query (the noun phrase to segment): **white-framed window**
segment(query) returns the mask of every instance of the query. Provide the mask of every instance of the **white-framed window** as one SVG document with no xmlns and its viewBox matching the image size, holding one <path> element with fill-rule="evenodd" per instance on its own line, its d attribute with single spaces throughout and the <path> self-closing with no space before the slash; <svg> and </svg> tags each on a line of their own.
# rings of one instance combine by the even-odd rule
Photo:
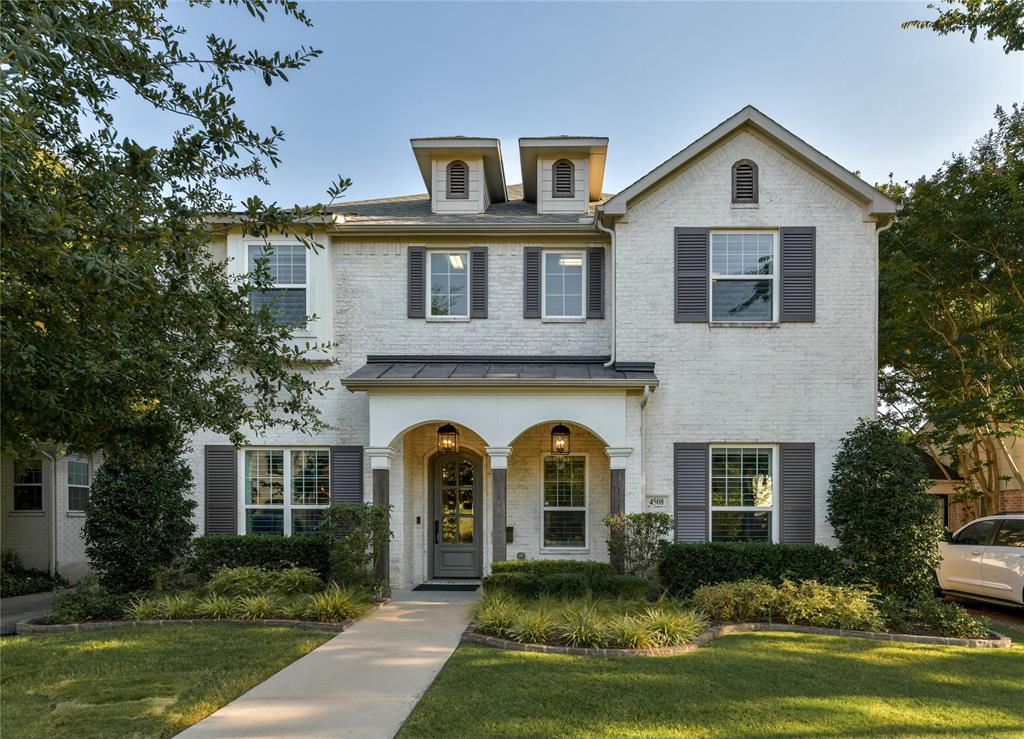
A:
<svg viewBox="0 0 1024 739">
<path fill-rule="evenodd" d="M 777 231 L 730 232 L 711 232 L 711 322 L 776 322 L 778 314 Z"/>
<path fill-rule="evenodd" d="M 587 547 L 588 514 L 587 477 L 587 456 L 578 454 L 564 455 L 544 454 L 542 461 L 542 549 L 582 549 Z"/>
<path fill-rule="evenodd" d="M 428 308 L 430 317 L 469 318 L 469 251 L 451 251 L 429 250 L 427 262 L 427 278 L 430 288 Z"/>
<path fill-rule="evenodd" d="M 86 461 L 69 459 L 67 463 L 67 489 L 68 511 L 77 512 L 84 512 L 88 502 L 91 484 L 91 476 L 90 463 Z"/>
<path fill-rule="evenodd" d="M 20 459 L 14 461 L 13 494 L 12 507 L 13 511 L 29 512 L 43 511 L 43 466 L 42 459 L 36 458 Z"/>
<path fill-rule="evenodd" d="M 318 528 L 321 513 L 330 503 L 330 476 L 329 449 L 318 449 L 249 448 L 241 451 L 243 467 L 239 529 L 240 533 L 286 535 L 315 532 Z"/>
<path fill-rule="evenodd" d="M 731 445 L 711 445 L 710 450 L 709 494 L 710 498 L 710 539 L 714 541 L 778 541 L 777 501 L 774 478 L 777 467 L 777 447 L 769 445 Z"/>
<path fill-rule="evenodd" d="M 257 269 L 257 260 L 266 259 L 266 268 L 273 287 L 251 293 L 250 300 L 254 309 L 269 304 L 275 320 L 278 324 L 297 325 L 303 324 L 308 313 L 307 298 L 307 247 L 302 244 L 247 244 L 248 269 L 251 273 Z"/>
<path fill-rule="evenodd" d="M 585 255 L 584 251 L 550 251 L 546 250 L 542 252 L 543 262 L 542 276 L 543 304 L 543 318 L 563 318 L 580 319 L 584 318 L 585 293 L 585 282 L 584 275 Z"/>
</svg>

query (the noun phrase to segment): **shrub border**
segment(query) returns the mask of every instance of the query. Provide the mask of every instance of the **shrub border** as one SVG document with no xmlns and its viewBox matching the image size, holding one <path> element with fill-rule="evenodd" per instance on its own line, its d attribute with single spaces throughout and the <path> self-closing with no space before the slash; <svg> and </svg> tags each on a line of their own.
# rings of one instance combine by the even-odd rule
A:
<svg viewBox="0 0 1024 739">
<path fill-rule="evenodd" d="M 974 639 L 878 632 L 869 632 L 769 623 L 748 622 L 710 627 L 687 644 L 678 646 L 647 649 L 598 648 L 574 647 L 559 645 L 516 642 L 477 632 L 472 622 L 463 634 L 463 639 L 493 647 L 515 651 L 598 657 L 631 657 L 680 655 L 694 651 L 719 637 L 735 634 L 757 632 L 785 632 L 879 640 L 886 641 L 980 648 L 1010 648 L 1013 642 L 1009 637 L 990 630 L 990 638 Z"/>
<path fill-rule="evenodd" d="M 202 625 L 207 624 L 228 624 L 248 626 L 287 627 L 303 630 L 317 631 L 342 632 L 348 629 L 355 622 L 347 619 L 337 623 L 279 619 L 198 619 L 135 620 L 101 621 L 64 624 L 42 624 L 31 621 L 16 623 L 16 631 L 17 635 L 35 635 L 103 630 L 116 628 L 142 626 Z"/>
</svg>

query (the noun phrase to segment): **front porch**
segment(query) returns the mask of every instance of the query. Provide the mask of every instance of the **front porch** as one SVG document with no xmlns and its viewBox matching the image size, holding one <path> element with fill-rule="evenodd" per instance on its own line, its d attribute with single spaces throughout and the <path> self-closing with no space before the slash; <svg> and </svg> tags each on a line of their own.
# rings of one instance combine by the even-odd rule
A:
<svg viewBox="0 0 1024 739">
<path fill-rule="evenodd" d="M 446 383 L 411 384 L 407 369 L 401 385 L 365 383 L 348 378 L 349 389 L 365 389 L 369 394 L 370 446 L 367 450 L 371 467 L 373 501 L 391 505 L 393 539 L 388 558 L 391 586 L 404 589 L 429 580 L 474 579 L 490 573 L 492 562 L 509 559 L 564 558 L 608 561 L 607 530 L 602 520 L 611 512 L 642 510 L 640 409 L 643 397 L 657 381 L 650 370 L 631 380 L 610 369 L 597 385 L 588 374 L 546 383 L 520 383 L 521 372 L 509 373 L 506 369 L 481 388 L 482 374 L 472 382 L 449 377 Z M 568 449 L 552 449 L 552 431 L 557 424 L 568 428 Z M 457 450 L 437 435 L 446 424 L 455 430 Z"/>
</svg>

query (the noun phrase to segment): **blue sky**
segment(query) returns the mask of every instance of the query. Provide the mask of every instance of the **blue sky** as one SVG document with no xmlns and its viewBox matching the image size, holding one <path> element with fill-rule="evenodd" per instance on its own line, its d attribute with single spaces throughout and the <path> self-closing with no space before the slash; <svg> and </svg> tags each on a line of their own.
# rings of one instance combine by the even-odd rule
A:
<svg viewBox="0 0 1024 739">
<path fill-rule="evenodd" d="M 282 166 L 273 172 L 271 187 L 235 182 L 227 188 L 237 199 L 253 193 L 286 204 L 322 201 L 327 185 L 337 172 L 354 180 L 349 200 L 425 191 L 408 143 L 410 137 L 457 134 L 501 137 L 508 183 L 519 182 L 518 137 L 557 134 L 602 135 L 610 139 L 604 190 L 623 188 L 749 102 L 868 181 L 912 179 L 935 170 L 952 151 L 964 150 L 991 125 L 994 108 L 1024 98 L 1024 54 L 1005 55 L 998 44 L 898 27 L 903 20 L 930 16 L 925 3 L 581 3 L 373 3 L 313 2 L 304 4 L 316 25 L 309 30 L 276 14 L 262 27 L 239 8 L 188 9 L 184 4 L 171 5 L 170 16 L 196 32 L 228 35 L 244 47 L 290 50 L 302 43 L 325 50 L 323 56 L 279 86 L 248 79 L 236 88 L 241 113 L 252 126 L 267 131 L 272 123 L 286 132 Z M 134 101 L 124 99 L 118 107 L 121 132 L 151 143 L 169 123 Z M 552 70 L 554 59 L 566 61 L 564 69 Z"/>
</svg>

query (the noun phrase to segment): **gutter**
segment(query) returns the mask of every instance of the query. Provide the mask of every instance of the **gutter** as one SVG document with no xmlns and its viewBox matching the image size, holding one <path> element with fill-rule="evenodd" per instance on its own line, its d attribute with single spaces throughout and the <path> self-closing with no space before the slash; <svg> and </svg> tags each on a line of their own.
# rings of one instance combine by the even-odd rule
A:
<svg viewBox="0 0 1024 739">
<path fill-rule="evenodd" d="M 603 366 L 608 367 L 614 366 L 616 358 L 616 261 L 617 254 L 616 245 L 616 237 L 614 229 L 605 226 L 601 223 L 600 211 L 595 210 L 593 224 L 599 230 L 609 235 L 610 241 L 609 251 L 610 255 L 610 302 L 609 309 L 611 326 L 610 345 L 610 358 Z"/>
<path fill-rule="evenodd" d="M 479 387 L 502 388 L 541 387 L 561 388 L 574 387 L 582 389 L 595 388 L 648 388 L 657 386 L 658 381 L 649 379 L 603 379 L 591 380 L 567 379 L 563 380 L 520 378 L 461 378 L 456 380 L 446 379 L 422 379 L 411 378 L 387 380 L 343 380 L 339 383 L 343 385 L 351 392 L 386 387 L 410 387 L 414 388 L 437 387 L 459 388 L 466 387 Z"/>
</svg>

